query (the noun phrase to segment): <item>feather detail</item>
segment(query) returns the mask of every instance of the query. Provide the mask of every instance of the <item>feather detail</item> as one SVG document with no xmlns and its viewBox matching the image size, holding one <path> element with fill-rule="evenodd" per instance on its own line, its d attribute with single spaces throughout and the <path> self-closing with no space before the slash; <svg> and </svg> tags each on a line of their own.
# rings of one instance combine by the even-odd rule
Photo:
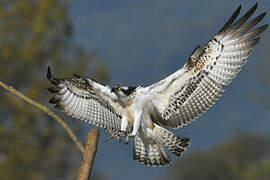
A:
<svg viewBox="0 0 270 180">
<path fill-rule="evenodd" d="M 253 19 L 247 22 L 249 18 L 253 15 L 257 8 L 257 3 L 240 18 L 236 21 L 241 9 L 241 5 L 237 9 L 217 34 L 202 48 L 200 46 L 196 47 L 186 64 L 180 69 L 166 78 L 148 87 L 143 90 L 144 93 L 154 94 L 151 99 L 153 104 L 162 118 L 157 118 L 156 123 L 162 125 L 174 128 L 178 128 L 189 123 L 209 108 L 215 103 L 225 90 L 225 88 L 238 73 L 251 53 L 254 47 L 260 40 L 259 36 L 269 25 L 263 25 L 253 30 L 252 29 L 265 17 L 266 13 L 262 13 Z M 159 121 L 158 119 L 163 119 Z"/>
<path fill-rule="evenodd" d="M 104 86 L 95 82 L 90 79 L 80 77 L 79 75 L 75 75 L 75 78 L 65 79 L 59 79 L 52 76 L 50 67 L 48 66 L 47 77 L 54 86 L 47 89 L 55 95 L 50 99 L 49 103 L 56 104 L 55 108 L 61 109 L 66 114 L 74 118 L 83 120 L 89 123 L 106 129 L 111 133 L 117 133 L 121 128 L 121 115 L 116 107 L 120 107 L 115 104 L 111 99 L 110 94 L 106 94 L 106 92 L 110 92 L 109 86 Z"/>
</svg>

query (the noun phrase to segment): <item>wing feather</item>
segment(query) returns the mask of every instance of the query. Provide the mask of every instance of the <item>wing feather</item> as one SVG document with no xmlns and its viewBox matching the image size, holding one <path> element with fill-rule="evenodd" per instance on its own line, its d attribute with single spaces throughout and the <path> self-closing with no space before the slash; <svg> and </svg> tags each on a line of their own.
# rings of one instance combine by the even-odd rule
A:
<svg viewBox="0 0 270 180">
<path fill-rule="evenodd" d="M 56 104 L 56 107 L 62 109 L 63 112 L 72 117 L 83 120 L 89 123 L 106 129 L 111 133 L 117 133 L 121 128 L 121 117 L 120 113 L 121 109 L 114 100 L 115 100 L 116 96 L 110 93 L 110 88 L 102 85 L 92 80 L 87 78 L 83 78 L 77 75 L 73 78 L 67 79 L 59 79 L 52 77 L 51 72 L 49 67 L 48 69 L 47 78 L 56 86 L 47 89 L 55 95 L 50 99 L 49 103 Z"/>
<path fill-rule="evenodd" d="M 237 74 L 245 63 L 253 48 L 260 40 L 258 36 L 266 29 L 268 25 L 263 25 L 253 30 L 250 30 L 254 27 L 265 17 L 266 13 L 263 13 L 246 23 L 255 11 L 257 7 L 256 3 L 252 8 L 243 15 L 239 20 L 235 21 L 240 12 L 241 6 L 239 7 L 227 22 L 215 36 L 202 48 L 199 46 L 194 50 L 187 63 L 180 69 L 163 80 L 143 89 L 144 93 L 149 93 L 153 94 L 151 100 L 156 109 L 157 109 L 163 120 L 159 122 L 160 124 L 167 125 L 173 128 L 178 128 L 189 123 L 212 106 L 223 93 L 225 88 Z"/>
</svg>

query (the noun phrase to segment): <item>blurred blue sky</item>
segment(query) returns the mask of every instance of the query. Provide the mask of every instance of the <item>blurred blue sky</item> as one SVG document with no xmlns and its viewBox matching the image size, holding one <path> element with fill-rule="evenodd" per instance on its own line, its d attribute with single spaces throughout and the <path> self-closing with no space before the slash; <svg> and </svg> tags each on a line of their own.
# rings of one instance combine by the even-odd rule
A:
<svg viewBox="0 0 270 180">
<path fill-rule="evenodd" d="M 100 0 L 74 0 L 71 5 L 70 12 L 74 27 L 74 42 L 89 51 L 98 51 L 101 57 L 105 62 L 109 70 L 110 78 L 110 84 L 148 85 L 163 78 L 172 73 L 182 66 L 196 46 L 205 44 L 224 24 L 238 6 L 242 4 L 242 13 L 255 4 L 253 0 L 225 0 L 221 1 L 213 0 L 198 1 L 162 0 L 112 0 L 108 1 Z M 249 98 L 253 94 L 267 93 L 259 77 L 260 65 L 264 46 L 270 45 L 270 35 L 269 29 L 263 35 L 261 41 L 238 76 L 233 80 L 220 100 L 206 113 L 191 124 L 175 132 L 192 139 L 192 143 L 185 154 L 198 150 L 205 149 L 232 137 L 240 132 L 264 133 L 269 137 L 270 113 Z M 165 173 L 169 167 L 161 168 L 151 168 L 132 160 L 132 144 L 125 146 L 114 141 L 104 143 L 105 138 L 108 134 L 102 133 L 95 165 L 95 169 L 102 173 L 106 172 L 109 179 L 117 180 L 126 179 L 155 179 Z M 256 15 L 265 11 L 270 12 L 270 0 L 258 0 L 259 5 Z M 262 23 L 270 23 L 268 15 Z M 92 127 L 82 121 L 82 126 Z"/>
</svg>

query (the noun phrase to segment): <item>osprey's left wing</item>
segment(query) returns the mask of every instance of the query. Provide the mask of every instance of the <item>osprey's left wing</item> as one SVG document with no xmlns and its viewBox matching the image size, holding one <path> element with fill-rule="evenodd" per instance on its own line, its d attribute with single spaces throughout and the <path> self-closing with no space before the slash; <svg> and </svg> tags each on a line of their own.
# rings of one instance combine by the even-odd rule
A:
<svg viewBox="0 0 270 180">
<path fill-rule="evenodd" d="M 120 116 L 121 107 L 116 103 L 114 101 L 117 97 L 113 94 L 108 86 L 104 86 L 90 79 L 77 76 L 74 78 L 60 79 L 52 77 L 51 73 L 50 68 L 48 68 L 47 77 L 55 87 L 48 88 L 49 91 L 55 94 L 49 102 L 57 105 L 55 107 L 60 109 L 68 115 L 74 118 L 80 119 L 97 126 L 102 127 L 109 131 L 111 133 L 117 133 L 121 128 L 121 114 Z"/>
<path fill-rule="evenodd" d="M 259 41 L 258 35 L 262 33 L 267 27 L 267 25 L 261 26 L 254 30 L 247 32 L 263 19 L 266 13 L 264 13 L 246 23 L 246 22 L 255 11 L 257 7 L 257 4 L 238 20 L 239 21 L 234 22 L 240 11 L 241 5 L 223 27 L 203 48 L 197 47 L 192 54 L 188 62 L 180 69 L 163 80 L 143 89 L 142 92 L 152 94 L 152 103 L 156 109 L 155 112 L 159 113 L 160 118 L 156 118 L 157 123 L 175 128 L 177 128 L 188 123 L 213 105 L 225 90 L 225 86 L 235 77 L 242 67 L 251 53 L 253 48 Z"/>
</svg>

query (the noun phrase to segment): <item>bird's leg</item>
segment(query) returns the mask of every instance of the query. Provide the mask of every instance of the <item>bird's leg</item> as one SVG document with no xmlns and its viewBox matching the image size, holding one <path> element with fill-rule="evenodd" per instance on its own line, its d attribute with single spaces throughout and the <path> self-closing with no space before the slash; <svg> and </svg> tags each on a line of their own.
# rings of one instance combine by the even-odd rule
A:
<svg viewBox="0 0 270 180">
<path fill-rule="evenodd" d="M 135 136 L 137 133 L 139 129 L 140 125 L 141 118 L 142 114 L 142 111 L 138 111 L 140 112 L 135 113 L 134 117 L 134 121 L 132 133 L 128 135 L 131 136 Z"/>
<path fill-rule="evenodd" d="M 123 115 L 121 121 L 121 131 L 124 132 L 125 132 L 128 126 L 128 118 L 127 120 L 126 115 Z"/>
</svg>

